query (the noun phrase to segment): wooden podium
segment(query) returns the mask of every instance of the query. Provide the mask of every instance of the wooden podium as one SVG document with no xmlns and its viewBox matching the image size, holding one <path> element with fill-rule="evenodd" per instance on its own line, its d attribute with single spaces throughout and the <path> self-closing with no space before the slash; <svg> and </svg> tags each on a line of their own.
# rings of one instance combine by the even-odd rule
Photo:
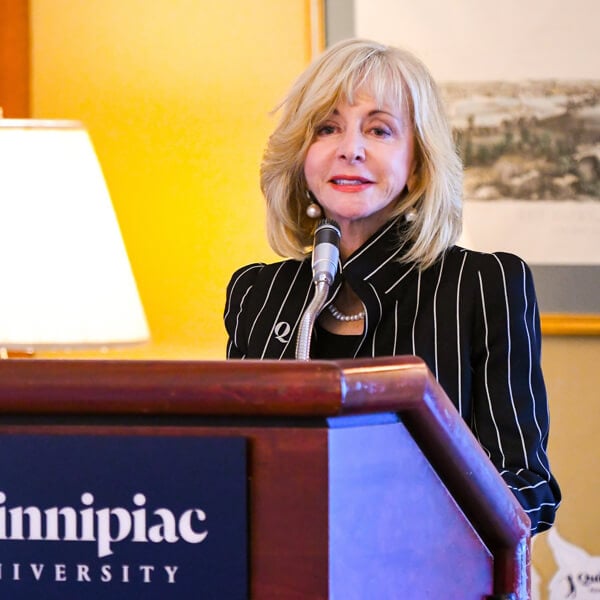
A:
<svg viewBox="0 0 600 600">
<path fill-rule="evenodd" d="M 183 436 L 243 436 L 248 441 L 249 566 L 251 599 L 418 599 L 479 600 L 495 594 L 511 594 L 523 600 L 529 597 L 529 520 L 423 362 L 413 356 L 352 361 L 239 361 L 217 362 L 166 361 L 0 360 L 0 434 L 23 433 Z"/>
</svg>

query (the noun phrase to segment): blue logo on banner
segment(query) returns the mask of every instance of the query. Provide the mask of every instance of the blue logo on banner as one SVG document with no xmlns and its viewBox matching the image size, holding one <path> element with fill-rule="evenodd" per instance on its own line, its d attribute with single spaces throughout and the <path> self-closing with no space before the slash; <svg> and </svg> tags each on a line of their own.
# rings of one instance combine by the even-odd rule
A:
<svg viewBox="0 0 600 600">
<path fill-rule="evenodd" d="M 246 442 L 243 438 L 98 436 L 5 435 L 0 438 L 0 598 L 57 600 L 130 599 L 158 600 L 217 599 L 235 600 L 247 598 Z"/>
</svg>

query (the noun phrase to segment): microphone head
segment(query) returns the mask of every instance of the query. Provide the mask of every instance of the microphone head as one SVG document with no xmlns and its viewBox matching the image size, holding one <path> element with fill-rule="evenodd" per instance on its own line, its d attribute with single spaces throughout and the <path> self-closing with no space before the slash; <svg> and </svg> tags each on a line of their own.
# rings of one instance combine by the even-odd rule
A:
<svg viewBox="0 0 600 600">
<path fill-rule="evenodd" d="M 314 244 L 322 243 L 331 243 L 339 248 L 339 244 L 341 237 L 340 225 L 333 219 L 324 218 L 319 221 L 315 230 L 314 239 Z"/>
<path fill-rule="evenodd" d="M 336 221 L 329 219 L 322 219 L 317 226 L 315 231 L 312 260 L 313 282 L 326 281 L 328 285 L 331 285 L 337 270 L 339 258 L 339 248 L 341 236 L 340 227 Z"/>
</svg>

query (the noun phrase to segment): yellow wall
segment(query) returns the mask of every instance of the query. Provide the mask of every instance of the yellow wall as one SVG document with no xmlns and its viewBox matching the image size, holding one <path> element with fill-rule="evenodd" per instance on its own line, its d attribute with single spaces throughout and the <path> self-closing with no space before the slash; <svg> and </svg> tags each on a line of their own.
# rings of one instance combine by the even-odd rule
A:
<svg viewBox="0 0 600 600">
<path fill-rule="evenodd" d="M 32 0 L 32 110 L 34 118 L 66 118 L 83 120 L 90 131 L 108 183 L 152 333 L 150 345 L 125 351 L 125 357 L 223 358 L 226 340 L 221 319 L 226 282 L 234 269 L 253 260 L 274 258 L 265 241 L 263 202 L 257 179 L 262 150 L 275 119 L 269 113 L 310 58 L 309 20 L 306 0 L 218 0 Z"/>
</svg>

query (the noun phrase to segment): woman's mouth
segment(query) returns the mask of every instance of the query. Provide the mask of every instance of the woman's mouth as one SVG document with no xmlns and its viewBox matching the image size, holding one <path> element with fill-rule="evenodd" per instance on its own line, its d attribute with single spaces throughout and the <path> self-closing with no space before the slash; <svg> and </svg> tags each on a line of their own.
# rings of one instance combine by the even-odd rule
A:
<svg viewBox="0 0 600 600">
<path fill-rule="evenodd" d="M 358 185 L 372 183 L 372 181 L 368 179 L 360 177 L 349 177 L 342 176 L 338 177 L 330 178 L 330 182 L 336 185 Z"/>
<path fill-rule="evenodd" d="M 357 192 L 362 191 L 375 182 L 362 177 L 342 176 L 335 176 L 329 180 L 329 182 L 335 190 L 346 192 Z"/>
</svg>

